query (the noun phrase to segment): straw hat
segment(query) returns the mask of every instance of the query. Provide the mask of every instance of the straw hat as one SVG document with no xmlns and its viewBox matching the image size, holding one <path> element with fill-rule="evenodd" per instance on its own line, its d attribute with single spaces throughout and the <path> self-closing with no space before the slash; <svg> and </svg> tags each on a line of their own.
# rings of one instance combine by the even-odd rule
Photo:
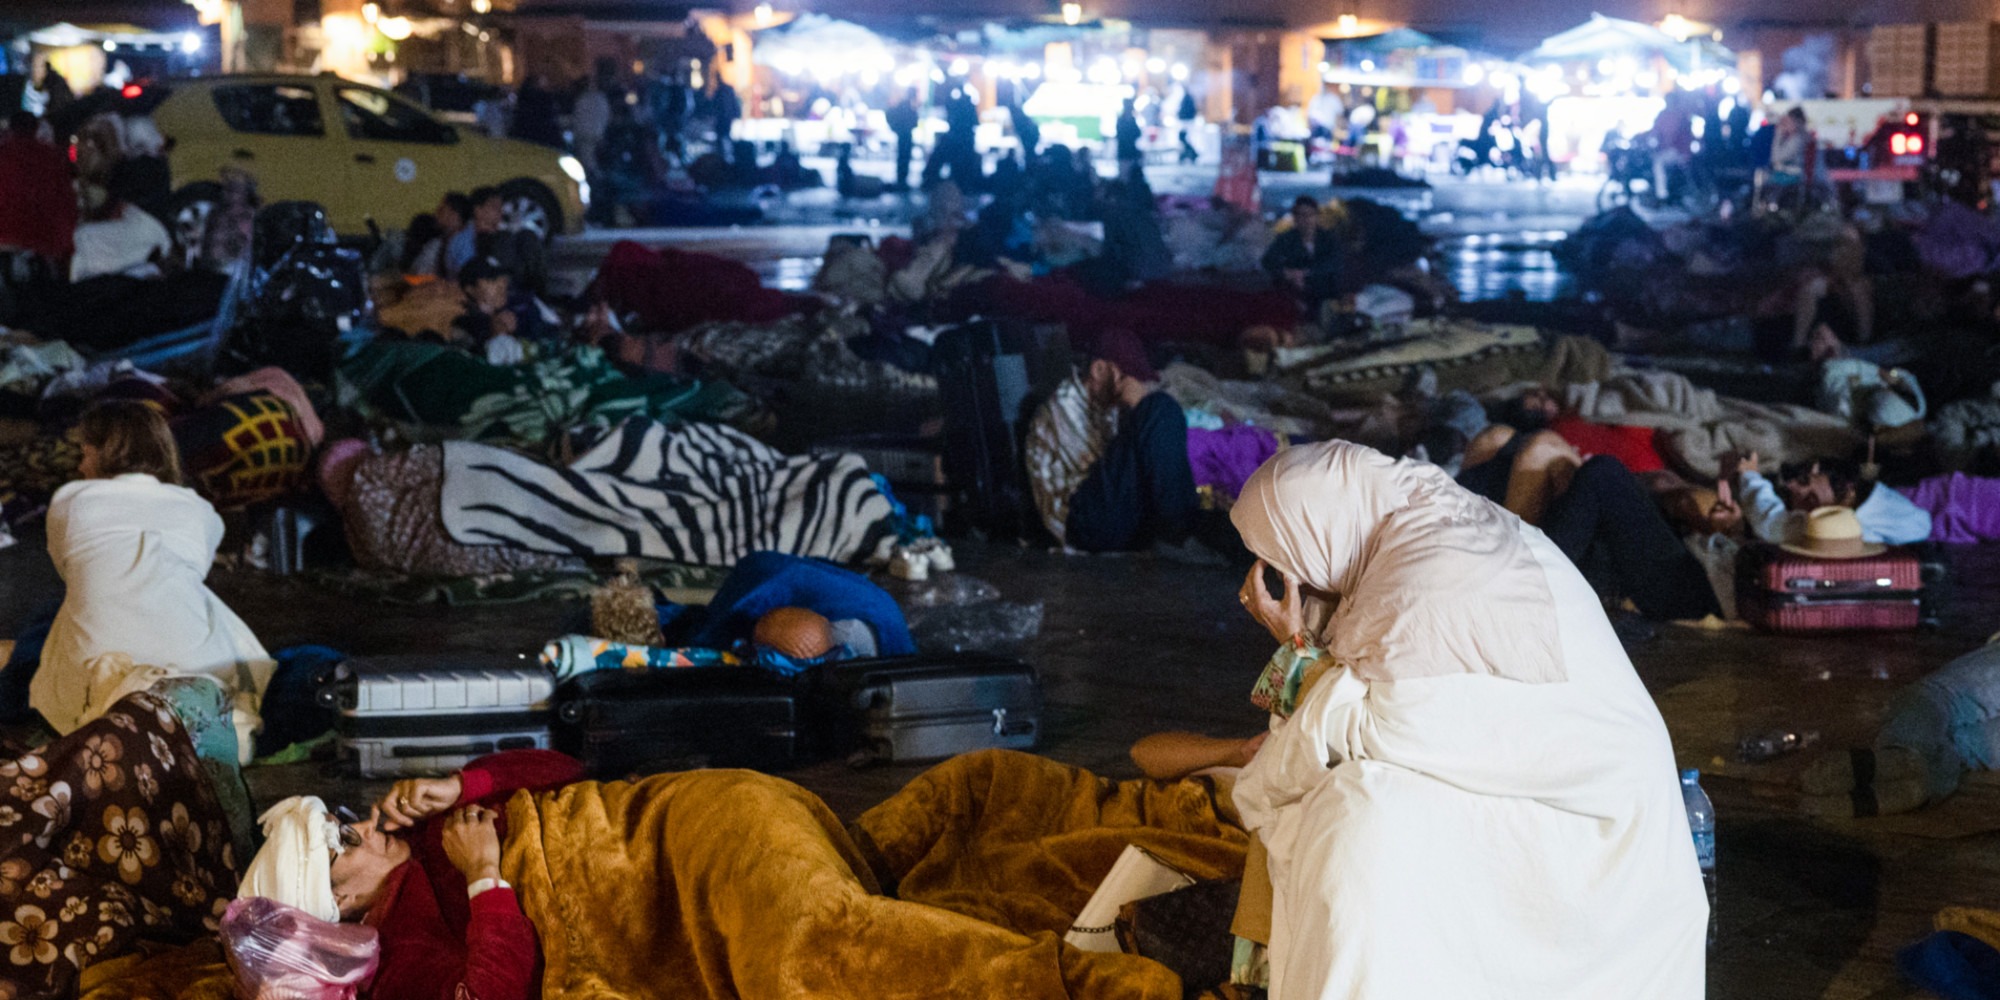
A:
<svg viewBox="0 0 2000 1000">
<path fill-rule="evenodd" d="M 1811 511 L 1806 517 L 1801 536 L 1796 544 L 1787 543 L 1780 546 L 1786 551 L 1815 558 L 1844 559 L 1866 558 L 1886 551 L 1884 544 L 1865 542 L 1862 537 L 1862 527 L 1853 508 L 1837 506 L 1824 506 Z"/>
</svg>

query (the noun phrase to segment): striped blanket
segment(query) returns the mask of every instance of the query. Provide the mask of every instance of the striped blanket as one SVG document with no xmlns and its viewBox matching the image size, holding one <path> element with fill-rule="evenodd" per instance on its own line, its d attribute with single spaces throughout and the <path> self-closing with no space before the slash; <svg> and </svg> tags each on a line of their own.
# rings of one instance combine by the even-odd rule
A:
<svg viewBox="0 0 2000 1000">
<path fill-rule="evenodd" d="M 706 424 L 667 425 L 633 418 L 567 468 L 554 467 L 497 447 L 458 441 L 446 443 L 441 504 L 445 528 L 454 539 L 467 545 L 500 545 L 547 553 L 583 556 L 636 556 L 700 565 L 729 566 L 751 551 L 768 550 L 845 562 L 886 555 L 894 539 L 889 527 L 890 505 L 858 455 L 788 457 L 731 428 Z"/>
</svg>

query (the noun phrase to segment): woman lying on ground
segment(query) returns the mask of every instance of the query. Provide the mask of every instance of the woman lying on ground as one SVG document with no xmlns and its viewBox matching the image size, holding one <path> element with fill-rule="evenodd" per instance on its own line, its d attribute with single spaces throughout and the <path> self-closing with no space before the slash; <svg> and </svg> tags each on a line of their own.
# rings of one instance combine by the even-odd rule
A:
<svg viewBox="0 0 2000 1000">
<path fill-rule="evenodd" d="M 1586 457 L 1554 431 L 1517 434 L 1512 427 L 1496 423 L 1467 446 L 1459 485 L 1504 507 L 1529 524 L 1539 527 L 1576 566 L 1597 579 L 1605 579 L 1617 595 L 1630 598 L 1642 615 L 1657 620 L 1697 619 L 1720 611 L 1703 570 L 1667 522 L 1646 485 L 1618 459 L 1608 455 Z"/>
<path fill-rule="evenodd" d="M 256 724 L 261 694 L 275 665 L 249 628 L 204 584 L 223 536 L 223 522 L 211 505 L 182 484 L 181 463 L 165 419 L 149 404 L 116 400 L 93 407 L 80 422 L 83 479 L 64 486 L 55 495 L 47 517 L 49 554 L 68 588 L 29 688 L 29 702 L 59 734 L 77 729 L 90 710 L 91 661 L 106 654 L 125 654 L 135 663 L 175 674 L 211 676 L 237 701 L 245 734 Z"/>
<path fill-rule="evenodd" d="M 515 751 L 482 758 L 451 778 L 405 780 L 383 798 L 367 821 L 339 824 L 316 799 L 291 798 L 266 813 L 267 842 L 245 877 L 242 894 L 269 897 L 324 918 L 359 919 L 381 931 L 380 966 L 368 995 L 406 1000 L 514 1000 L 541 995 L 775 997 L 1152 998 L 1181 992 L 1167 969 L 1132 955 L 1081 953 L 1055 944 L 1127 844 L 1138 845 L 1199 878 L 1233 878 L 1242 868 L 1245 835 L 1220 806 L 1211 782 L 1108 782 L 1075 768 L 1015 752 L 970 753 L 938 766 L 845 828 L 819 799 L 788 781 L 743 770 L 702 770 L 621 782 L 583 782 L 577 762 L 547 751 Z"/>
<path fill-rule="evenodd" d="M 1236 782 L 1233 801 L 1269 853 L 1275 903 L 1270 959 L 1273 998 L 1427 998 L 1465 996 L 1693 998 L 1703 995 L 1706 907 L 1666 729 L 1586 582 L 1547 537 L 1428 466 L 1339 442 L 1293 448 L 1271 460 L 1250 481 L 1231 515 L 1248 548 L 1286 579 L 1282 600 L 1269 595 L 1255 572 L 1240 599 L 1283 645 L 1252 696 L 1273 710 L 1270 734 Z M 1323 628 L 1308 627 L 1307 589 L 1339 601 Z"/>
</svg>

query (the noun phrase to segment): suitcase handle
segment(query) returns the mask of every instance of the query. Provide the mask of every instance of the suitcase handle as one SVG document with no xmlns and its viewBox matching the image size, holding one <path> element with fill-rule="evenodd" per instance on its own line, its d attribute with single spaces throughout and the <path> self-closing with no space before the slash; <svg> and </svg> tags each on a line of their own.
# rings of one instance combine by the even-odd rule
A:
<svg viewBox="0 0 2000 1000">
<path fill-rule="evenodd" d="M 493 741 L 483 741 L 450 746 L 425 745 L 421 746 L 399 745 L 392 747 L 390 752 L 393 757 L 401 757 L 482 756 L 494 753 L 497 748 Z"/>
<path fill-rule="evenodd" d="M 1785 584 L 1787 591 L 1807 591 L 1826 594 L 1847 593 L 1860 593 L 1892 589 L 1896 583 L 1892 578 L 1884 577 L 1859 580 L 1832 580 L 1803 577 L 1786 578 Z"/>
</svg>

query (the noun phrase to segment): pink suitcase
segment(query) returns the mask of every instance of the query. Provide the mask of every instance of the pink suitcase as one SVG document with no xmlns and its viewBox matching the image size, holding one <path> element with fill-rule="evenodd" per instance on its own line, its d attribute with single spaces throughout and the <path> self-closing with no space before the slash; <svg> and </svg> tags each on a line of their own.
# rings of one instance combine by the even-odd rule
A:
<svg viewBox="0 0 2000 1000">
<path fill-rule="evenodd" d="M 1911 552 L 1893 549 L 1875 556 L 1847 560 L 1814 558 L 1791 553 L 1776 546 L 1760 544 L 1744 548 L 1737 563 L 1737 600 L 1739 615 L 1755 628 L 1779 633 L 1812 633 L 1911 630 L 1921 623 L 1922 584 L 1919 560 Z"/>
</svg>

